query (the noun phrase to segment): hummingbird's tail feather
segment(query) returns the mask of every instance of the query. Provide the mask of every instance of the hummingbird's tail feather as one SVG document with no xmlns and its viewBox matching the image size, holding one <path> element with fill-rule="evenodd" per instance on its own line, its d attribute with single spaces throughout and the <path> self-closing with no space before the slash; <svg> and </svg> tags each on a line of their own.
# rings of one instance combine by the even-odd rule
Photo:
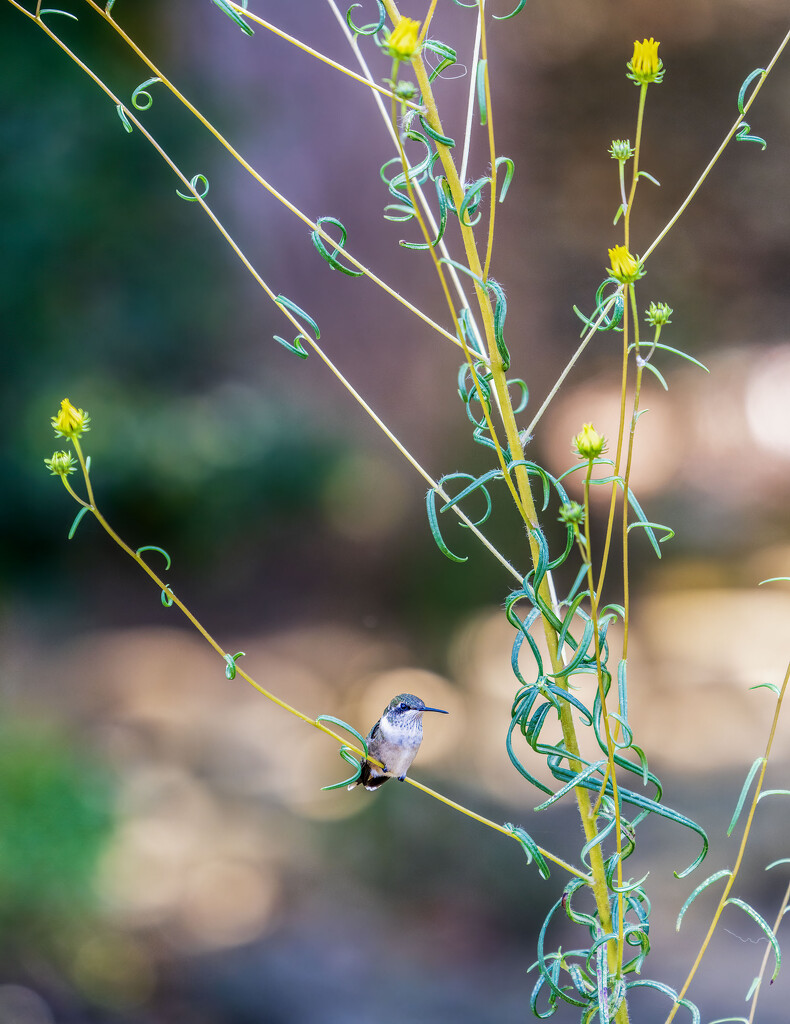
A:
<svg viewBox="0 0 790 1024">
<path fill-rule="evenodd" d="M 362 762 L 360 777 L 356 785 L 362 784 L 368 791 L 374 791 L 388 781 L 389 776 L 383 774 L 379 774 L 380 769 L 375 768 L 367 761 Z"/>
</svg>

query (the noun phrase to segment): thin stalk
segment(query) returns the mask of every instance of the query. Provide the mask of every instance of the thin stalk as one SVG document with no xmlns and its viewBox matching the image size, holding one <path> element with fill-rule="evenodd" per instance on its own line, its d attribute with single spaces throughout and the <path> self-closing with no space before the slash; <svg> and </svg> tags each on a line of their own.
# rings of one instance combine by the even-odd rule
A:
<svg viewBox="0 0 790 1024">
<path fill-rule="evenodd" d="M 479 20 L 481 47 L 481 58 L 484 62 L 484 88 L 485 94 L 487 135 L 491 168 L 490 179 L 490 199 L 489 216 L 486 249 L 483 271 L 483 279 L 487 280 L 493 253 L 495 218 L 497 201 L 497 179 L 496 156 L 492 101 L 490 83 L 486 27 L 485 20 L 484 0 L 478 0 L 479 8 L 478 18 Z"/>
<path fill-rule="evenodd" d="M 523 449 L 511 402 L 502 361 L 494 337 L 493 311 L 488 291 L 475 280 L 475 289 L 489 353 L 493 384 L 511 455 L 514 460 L 523 459 Z M 520 466 L 515 469 L 517 496 L 516 503 L 527 526 L 533 564 L 538 564 L 539 546 L 533 532 L 538 520 L 526 467 Z M 601 926 L 606 931 L 612 930 L 609 896 L 602 851 L 597 844 L 590 851 L 592 887 Z M 425 118 L 438 135 L 444 133 L 426 69 L 420 57 L 416 55 L 412 63 L 427 111 Z M 570 704 L 562 701 L 559 716 L 570 767 L 580 772 L 582 765 L 576 732 Z M 460 210 L 463 199 L 463 189 L 449 148 L 437 142 L 437 150 L 456 208 Z M 458 218 L 468 266 L 477 279 L 484 280 L 483 271 L 471 226 Z M 591 841 L 597 833 L 590 796 L 586 789 L 576 786 L 575 793 L 586 840 Z M 560 672 L 563 666 L 559 651 L 557 634 L 546 616 L 542 617 L 544 633 L 554 673 Z M 400 15 L 394 0 L 382 0 L 393 25 L 398 23 Z M 547 605 L 552 601 L 548 580 L 544 577 L 538 590 Z M 610 942 L 607 949 L 608 960 L 616 969 L 618 944 Z M 627 1005 L 622 1003 L 615 1016 L 617 1024 L 624 1024 L 628 1019 Z"/>
<path fill-rule="evenodd" d="M 584 538 L 585 560 L 587 564 L 587 583 L 590 596 L 590 617 L 592 622 L 596 668 L 596 679 L 606 740 L 608 762 L 599 797 L 593 808 L 593 814 L 597 812 L 607 785 L 607 780 L 611 778 L 615 815 L 615 835 L 617 858 L 617 879 L 618 933 L 616 956 L 610 958 L 610 967 L 617 978 L 621 978 L 624 950 L 624 908 L 622 862 L 622 837 L 619 789 L 614 760 L 614 744 L 609 723 L 609 717 L 606 701 L 606 690 L 604 685 L 601 655 L 598 598 L 595 592 L 592 565 L 592 544 L 590 526 L 590 489 L 594 460 L 590 458 L 584 482 Z"/>
<path fill-rule="evenodd" d="M 754 1024 L 757 1003 L 762 983 L 766 970 L 769 957 L 771 953 L 771 945 L 767 943 L 760 969 L 758 973 L 756 985 L 752 997 L 750 1012 L 748 1020 L 748 1024 Z M 775 936 L 783 920 L 786 909 L 790 900 L 790 882 L 789 882 L 779 909 L 772 929 Z"/>
</svg>

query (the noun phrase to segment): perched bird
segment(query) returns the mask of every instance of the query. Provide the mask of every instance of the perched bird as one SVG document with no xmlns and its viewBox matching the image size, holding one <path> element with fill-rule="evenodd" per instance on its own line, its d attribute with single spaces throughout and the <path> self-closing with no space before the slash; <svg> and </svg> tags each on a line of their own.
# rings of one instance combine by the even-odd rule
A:
<svg viewBox="0 0 790 1024">
<path fill-rule="evenodd" d="M 441 709 L 427 707 L 421 699 L 412 694 L 404 693 L 394 697 L 370 731 L 367 738 L 368 755 L 385 765 L 383 769 L 367 760 L 362 763 L 360 778 L 347 788 L 352 789 L 357 785 L 364 785 L 367 790 L 373 791 L 385 783 L 391 775 L 403 781 L 419 749 L 423 738 L 422 717 L 424 712 L 450 713 Z"/>
</svg>

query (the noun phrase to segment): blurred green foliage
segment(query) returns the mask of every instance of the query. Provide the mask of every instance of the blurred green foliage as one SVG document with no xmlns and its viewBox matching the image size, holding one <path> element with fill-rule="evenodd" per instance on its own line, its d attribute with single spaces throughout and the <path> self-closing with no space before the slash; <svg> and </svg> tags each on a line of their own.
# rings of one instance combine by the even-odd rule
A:
<svg viewBox="0 0 790 1024">
<path fill-rule="evenodd" d="M 35 934 L 39 942 L 67 927 L 77 924 L 91 910 L 94 900 L 93 881 L 97 862 L 113 827 L 112 788 L 105 771 L 82 754 L 78 754 L 70 740 L 50 728 L 7 718 L 0 723 L 0 937 L 0 943 L 18 950 Z"/>
</svg>

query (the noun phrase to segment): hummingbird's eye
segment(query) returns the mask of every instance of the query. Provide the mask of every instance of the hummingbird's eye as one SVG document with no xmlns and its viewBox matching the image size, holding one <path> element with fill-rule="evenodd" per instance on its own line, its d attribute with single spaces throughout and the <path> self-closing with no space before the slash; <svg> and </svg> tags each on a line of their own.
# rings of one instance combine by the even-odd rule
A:
<svg viewBox="0 0 790 1024">
<path fill-rule="evenodd" d="M 405 702 L 401 702 L 399 706 L 399 710 L 406 711 L 404 710 L 409 710 L 409 705 Z"/>
</svg>

